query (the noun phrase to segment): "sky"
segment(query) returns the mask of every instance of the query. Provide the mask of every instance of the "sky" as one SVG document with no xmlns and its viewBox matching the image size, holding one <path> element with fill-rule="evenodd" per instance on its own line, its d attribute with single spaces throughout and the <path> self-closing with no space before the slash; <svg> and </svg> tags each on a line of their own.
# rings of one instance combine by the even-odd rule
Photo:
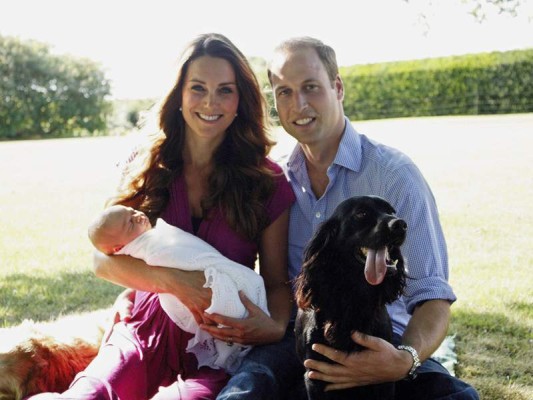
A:
<svg viewBox="0 0 533 400">
<path fill-rule="evenodd" d="M 498 13 L 488 6 L 486 20 L 480 24 L 469 12 L 473 7 L 461 0 L 269 0 L 264 1 L 248 0 L 91 0 L 0 0 L 0 35 L 36 40 L 49 44 L 53 53 L 89 58 L 99 63 L 112 83 L 112 97 L 117 98 L 142 98 L 163 96 L 174 78 L 177 60 L 184 46 L 198 34 L 208 32 L 222 33 L 237 45 L 246 56 L 269 59 L 271 49 L 280 41 L 288 37 L 305 35 L 319 38 L 336 50 L 338 63 L 342 66 L 516 49 L 533 48 L 533 0 L 523 0 L 517 17 Z"/>
</svg>

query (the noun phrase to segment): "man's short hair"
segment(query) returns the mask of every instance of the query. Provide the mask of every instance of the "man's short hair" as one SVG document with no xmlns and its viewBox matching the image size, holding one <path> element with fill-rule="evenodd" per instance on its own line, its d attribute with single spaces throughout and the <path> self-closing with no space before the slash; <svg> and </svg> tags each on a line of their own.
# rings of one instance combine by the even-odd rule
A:
<svg viewBox="0 0 533 400">
<path fill-rule="evenodd" d="M 309 48 L 314 49 L 324 66 L 330 80 L 333 83 L 336 79 L 339 73 L 338 66 L 336 58 L 336 54 L 332 47 L 315 38 L 307 36 L 300 37 L 296 37 L 285 40 L 278 45 L 274 50 L 274 54 L 277 53 L 291 52 L 302 49 Z M 271 81 L 271 72 L 269 66 L 268 73 L 269 80 Z"/>
</svg>

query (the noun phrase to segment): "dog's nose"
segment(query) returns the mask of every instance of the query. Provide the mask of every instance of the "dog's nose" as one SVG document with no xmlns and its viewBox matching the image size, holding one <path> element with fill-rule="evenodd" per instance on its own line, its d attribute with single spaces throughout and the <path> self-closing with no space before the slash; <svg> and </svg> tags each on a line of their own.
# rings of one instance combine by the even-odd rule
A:
<svg viewBox="0 0 533 400">
<path fill-rule="evenodd" d="M 407 230 L 407 224 L 404 220 L 400 219 L 394 219 L 389 222 L 389 229 L 394 233 L 405 233 Z"/>
</svg>

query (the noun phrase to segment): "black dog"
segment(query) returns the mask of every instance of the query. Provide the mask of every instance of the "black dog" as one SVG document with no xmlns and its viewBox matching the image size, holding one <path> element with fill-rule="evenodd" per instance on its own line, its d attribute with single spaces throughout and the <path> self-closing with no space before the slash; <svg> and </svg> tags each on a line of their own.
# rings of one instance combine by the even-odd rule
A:
<svg viewBox="0 0 533 400">
<path fill-rule="evenodd" d="M 302 361 L 308 358 L 332 362 L 311 349 L 312 343 L 321 343 L 346 352 L 354 352 L 362 350 L 351 338 L 351 334 L 356 331 L 382 338 L 390 342 L 392 338 L 391 323 L 385 305 L 394 301 L 402 294 L 406 278 L 403 258 L 399 248 L 406 237 L 407 223 L 396 217 L 394 208 L 384 199 L 374 196 L 362 196 L 347 199 L 338 206 L 331 217 L 321 225 L 306 250 L 301 273 L 296 279 L 296 301 L 299 308 L 295 326 L 298 356 Z M 394 384 L 381 384 L 324 392 L 325 382 L 308 378 L 306 373 L 305 383 L 309 399 L 392 399 L 394 395 Z"/>
</svg>

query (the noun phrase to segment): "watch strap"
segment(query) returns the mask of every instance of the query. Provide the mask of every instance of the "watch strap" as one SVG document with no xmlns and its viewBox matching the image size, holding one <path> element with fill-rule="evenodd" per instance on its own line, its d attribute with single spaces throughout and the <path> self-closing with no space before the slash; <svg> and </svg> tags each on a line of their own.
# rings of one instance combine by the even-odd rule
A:
<svg viewBox="0 0 533 400">
<path fill-rule="evenodd" d="M 416 370 L 417 372 L 418 366 L 419 368 L 421 364 L 420 359 L 416 350 L 411 346 L 405 345 L 401 345 L 397 347 L 397 349 L 409 352 L 411 354 L 413 361 L 412 365 L 408 373 L 406 378 L 410 380 L 416 379 L 417 374 Z"/>
</svg>

